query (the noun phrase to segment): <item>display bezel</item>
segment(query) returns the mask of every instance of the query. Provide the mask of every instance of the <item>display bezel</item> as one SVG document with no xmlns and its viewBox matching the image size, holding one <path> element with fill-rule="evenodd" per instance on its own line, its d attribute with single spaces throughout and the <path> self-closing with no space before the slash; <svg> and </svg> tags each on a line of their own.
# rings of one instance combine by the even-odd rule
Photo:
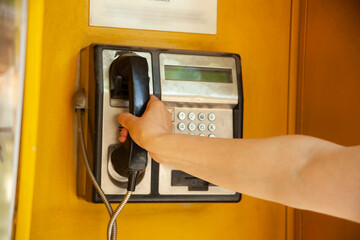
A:
<svg viewBox="0 0 360 240">
<path fill-rule="evenodd" d="M 226 83 L 232 83 L 232 71 L 230 68 L 226 69 L 222 68 L 197 67 L 191 66 L 167 65 L 164 65 L 165 80 L 172 81 L 182 81 L 203 82 Z"/>
<path fill-rule="evenodd" d="M 206 55 L 184 54 L 160 53 L 159 56 L 161 93 L 162 100 L 170 102 L 180 102 L 212 104 L 226 104 L 229 106 L 235 106 L 238 102 L 238 94 L 236 66 L 236 61 L 234 57 L 230 56 L 216 56 Z M 182 66 L 200 68 L 205 68 L 217 70 L 231 70 L 231 83 L 218 82 L 198 81 L 170 80 L 166 79 L 165 66 Z"/>
</svg>

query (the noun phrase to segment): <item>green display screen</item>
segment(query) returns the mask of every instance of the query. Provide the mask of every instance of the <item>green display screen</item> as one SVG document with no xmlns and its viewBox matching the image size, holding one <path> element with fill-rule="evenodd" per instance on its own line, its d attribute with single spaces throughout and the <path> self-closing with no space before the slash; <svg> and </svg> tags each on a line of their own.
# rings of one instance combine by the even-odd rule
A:
<svg viewBox="0 0 360 240">
<path fill-rule="evenodd" d="M 192 81 L 205 82 L 230 83 L 232 83 L 232 78 L 231 69 L 208 68 L 199 67 L 179 66 L 175 66 L 165 65 L 165 79 L 168 80 Z"/>
</svg>

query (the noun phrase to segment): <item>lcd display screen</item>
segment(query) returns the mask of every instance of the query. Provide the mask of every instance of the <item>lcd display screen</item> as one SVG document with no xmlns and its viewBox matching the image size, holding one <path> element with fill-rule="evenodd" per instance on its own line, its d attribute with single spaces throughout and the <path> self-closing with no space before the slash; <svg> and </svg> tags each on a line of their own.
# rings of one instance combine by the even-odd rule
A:
<svg viewBox="0 0 360 240">
<path fill-rule="evenodd" d="M 228 83 L 232 83 L 232 73 L 231 69 L 208 68 L 203 67 L 199 67 L 179 66 L 165 65 L 165 79 L 168 80 L 190 81 L 205 82 Z"/>
</svg>

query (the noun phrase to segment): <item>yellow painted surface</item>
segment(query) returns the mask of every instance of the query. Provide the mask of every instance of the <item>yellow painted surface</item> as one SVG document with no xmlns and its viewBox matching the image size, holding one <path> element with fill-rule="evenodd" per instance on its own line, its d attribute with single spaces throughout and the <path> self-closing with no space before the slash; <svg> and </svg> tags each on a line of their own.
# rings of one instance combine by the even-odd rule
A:
<svg viewBox="0 0 360 240">
<path fill-rule="evenodd" d="M 297 132 L 322 138 L 344 145 L 360 145 L 360 140 L 360 80 L 360 26 L 360 2 L 356 0 L 341 1 L 333 0 L 304 0 L 302 8 L 302 25 L 301 62 L 299 70 L 299 96 L 298 111 Z M 320 239 L 335 240 L 339 239 L 346 240 L 360 240 L 360 224 L 338 218 L 312 212 L 296 210 L 296 225 L 297 239 L 306 240 L 316 240 Z"/>
<path fill-rule="evenodd" d="M 34 186 L 35 165 L 37 157 L 39 107 L 40 93 L 41 68 L 42 50 L 43 14 L 43 1 L 29 0 L 28 15 L 28 24 L 27 47 L 25 78 L 24 97 L 22 123 L 19 167 L 18 180 L 17 199 L 14 222 L 15 226 L 13 230 L 16 239 L 29 239 L 32 213 L 32 205 Z"/>
<path fill-rule="evenodd" d="M 234 52 L 242 56 L 242 65 L 245 103 L 244 124 L 244 138 L 264 137 L 288 133 L 289 63 L 291 2 L 283 0 L 270 2 L 266 1 L 224 0 L 218 2 L 218 30 L 216 35 L 194 34 L 96 27 L 88 27 L 88 1 L 61 0 L 63 1 L 44 1 L 44 10 L 37 13 L 44 16 L 44 23 L 41 53 L 42 58 L 39 101 L 36 165 L 30 231 L 30 239 L 105 239 L 106 226 L 108 218 L 104 205 L 88 203 L 76 195 L 75 169 L 73 141 L 73 118 L 71 106 L 71 99 L 75 86 L 78 56 L 80 49 L 92 43 L 105 43 L 123 45 L 174 48 L 211 51 Z M 241 203 L 210 203 L 128 204 L 119 217 L 118 224 L 121 238 L 140 239 L 286 239 L 287 212 L 284 206 L 257 199 L 244 195 Z M 26 99 L 30 103 L 38 104 L 36 100 Z M 27 65 L 32 61 L 28 58 Z"/>
</svg>

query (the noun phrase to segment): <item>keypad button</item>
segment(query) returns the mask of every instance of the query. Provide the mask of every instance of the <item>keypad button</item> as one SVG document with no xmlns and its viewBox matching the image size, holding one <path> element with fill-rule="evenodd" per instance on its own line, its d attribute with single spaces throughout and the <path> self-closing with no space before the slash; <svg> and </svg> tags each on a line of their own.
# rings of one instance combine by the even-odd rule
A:
<svg viewBox="0 0 360 240">
<path fill-rule="evenodd" d="M 196 125 L 194 123 L 190 123 L 188 124 L 188 128 L 190 131 L 194 131 L 196 129 Z"/>
<path fill-rule="evenodd" d="M 200 123 L 198 127 L 200 131 L 205 131 L 206 127 L 206 125 L 202 123 L 201 124 Z"/>
<path fill-rule="evenodd" d="M 213 134 L 211 134 L 207 137 L 215 138 L 216 136 Z"/>
<path fill-rule="evenodd" d="M 188 118 L 192 121 L 194 121 L 196 117 L 196 114 L 194 112 L 190 112 L 188 115 Z"/>
<path fill-rule="evenodd" d="M 200 121 L 204 121 L 206 117 L 205 113 L 201 112 L 198 114 L 198 118 Z"/>
<path fill-rule="evenodd" d="M 200 133 L 199 136 L 205 136 L 205 134 L 204 133 Z"/>
<path fill-rule="evenodd" d="M 209 113 L 208 118 L 210 121 L 214 121 L 216 118 L 215 114 L 213 113 Z"/>
<path fill-rule="evenodd" d="M 213 123 L 209 124 L 208 128 L 209 130 L 209 131 L 213 132 L 217 129 L 216 128 L 215 124 L 211 124 Z"/>
<path fill-rule="evenodd" d="M 181 112 L 178 113 L 178 117 L 180 120 L 184 120 L 186 118 L 186 114 L 185 113 L 181 111 Z"/>
<path fill-rule="evenodd" d="M 177 127 L 179 127 L 177 128 L 181 131 L 183 131 L 187 128 L 186 127 L 185 123 L 181 122 L 180 122 Z"/>
</svg>

